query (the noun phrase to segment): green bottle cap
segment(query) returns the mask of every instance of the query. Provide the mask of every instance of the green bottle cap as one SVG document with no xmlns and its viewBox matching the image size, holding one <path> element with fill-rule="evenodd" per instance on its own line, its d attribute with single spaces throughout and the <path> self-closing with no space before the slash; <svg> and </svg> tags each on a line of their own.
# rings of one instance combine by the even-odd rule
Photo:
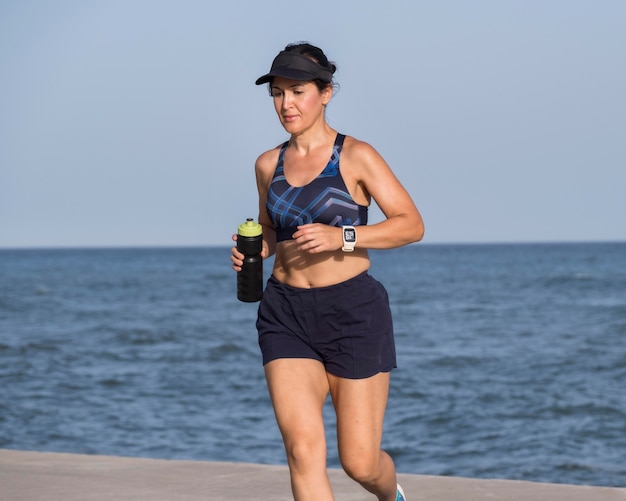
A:
<svg viewBox="0 0 626 501">
<path fill-rule="evenodd" d="M 262 235 L 262 226 L 254 221 L 252 218 L 248 218 L 246 221 L 238 226 L 238 234 L 245 237 L 253 237 Z"/>
</svg>

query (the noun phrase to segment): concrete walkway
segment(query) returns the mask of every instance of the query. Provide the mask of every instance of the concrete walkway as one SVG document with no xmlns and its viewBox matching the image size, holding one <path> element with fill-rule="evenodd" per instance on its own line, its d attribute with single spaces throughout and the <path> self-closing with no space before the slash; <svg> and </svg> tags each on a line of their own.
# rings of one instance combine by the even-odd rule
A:
<svg viewBox="0 0 626 501">
<path fill-rule="evenodd" d="M 0 450 L 0 501 L 245 501 L 288 501 L 293 499 L 290 492 L 288 471 L 286 467 L 251 464 L 150 459 Z M 506 500 L 541 501 L 626 501 L 626 489 L 537 483 L 521 481 L 471 479 L 400 474 L 398 477 L 410 501 L 502 501 Z M 337 501 L 375 501 L 373 497 L 353 482 L 340 470 L 331 470 L 330 475 Z"/>
</svg>

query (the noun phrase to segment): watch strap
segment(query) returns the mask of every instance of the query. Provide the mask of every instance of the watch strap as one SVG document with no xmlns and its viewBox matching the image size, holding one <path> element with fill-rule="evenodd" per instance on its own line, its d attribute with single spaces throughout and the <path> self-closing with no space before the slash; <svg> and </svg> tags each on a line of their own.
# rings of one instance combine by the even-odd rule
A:
<svg viewBox="0 0 626 501">
<path fill-rule="evenodd" d="M 342 227 L 342 236 L 343 242 L 342 251 L 347 252 L 353 252 L 357 241 L 357 236 L 355 227 L 347 225 Z"/>
</svg>

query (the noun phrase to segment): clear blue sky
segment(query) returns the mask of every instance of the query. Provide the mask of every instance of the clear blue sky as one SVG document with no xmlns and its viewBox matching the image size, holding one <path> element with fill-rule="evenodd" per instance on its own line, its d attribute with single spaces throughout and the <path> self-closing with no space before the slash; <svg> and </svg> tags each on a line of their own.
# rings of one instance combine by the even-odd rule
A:
<svg viewBox="0 0 626 501">
<path fill-rule="evenodd" d="M 180 245 L 230 245 L 230 236 L 241 221 L 258 214 L 253 167 L 257 155 L 286 139 L 265 88 L 253 85 L 256 77 L 266 72 L 275 54 L 289 42 L 307 40 L 322 47 L 339 67 L 336 77 L 341 87 L 328 108 L 328 121 L 339 130 L 371 143 L 386 159 L 412 195 L 426 222 L 425 243 L 626 240 L 626 2 L 620 0 L 366 1 L 317 1 L 313 2 L 98 0 L 0 0 L 0 247 Z"/>
</svg>

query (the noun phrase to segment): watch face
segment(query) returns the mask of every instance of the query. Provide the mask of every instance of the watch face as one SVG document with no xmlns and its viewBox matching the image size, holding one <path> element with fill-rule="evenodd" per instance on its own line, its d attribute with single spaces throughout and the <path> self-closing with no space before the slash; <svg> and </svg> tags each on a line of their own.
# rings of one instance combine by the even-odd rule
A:
<svg viewBox="0 0 626 501">
<path fill-rule="evenodd" d="M 345 229 L 344 232 L 344 240 L 347 242 L 354 242 L 356 241 L 356 237 L 355 230 L 351 229 Z"/>
</svg>

